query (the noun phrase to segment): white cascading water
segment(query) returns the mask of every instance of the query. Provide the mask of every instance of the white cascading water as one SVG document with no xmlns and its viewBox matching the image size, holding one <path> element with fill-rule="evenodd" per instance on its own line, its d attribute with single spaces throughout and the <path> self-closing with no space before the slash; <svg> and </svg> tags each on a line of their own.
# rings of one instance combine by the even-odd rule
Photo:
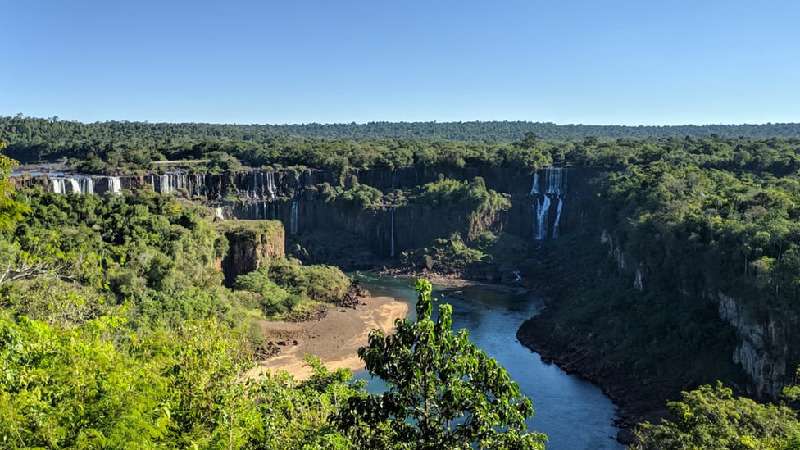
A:
<svg viewBox="0 0 800 450">
<path fill-rule="evenodd" d="M 64 179 L 58 179 L 52 178 L 51 177 L 50 182 L 51 191 L 56 194 L 64 194 L 66 189 Z"/>
<path fill-rule="evenodd" d="M 539 182 L 539 176 L 538 172 L 534 172 L 532 186 L 530 191 L 530 195 L 536 195 L 540 193 Z"/>
<path fill-rule="evenodd" d="M 59 194 L 65 194 L 69 193 L 80 194 L 92 194 L 94 191 L 94 184 L 92 179 L 87 176 L 83 176 L 79 177 L 49 178 L 49 186 L 52 193 Z"/>
<path fill-rule="evenodd" d="M 225 220 L 224 209 L 221 207 L 216 207 L 215 210 L 215 219 L 220 220 Z"/>
<path fill-rule="evenodd" d="M 535 240 L 544 240 L 547 236 L 547 218 L 549 217 L 550 201 L 549 196 L 545 195 L 536 203 L 536 229 Z"/>
<path fill-rule="evenodd" d="M 163 194 L 167 194 L 171 193 L 171 188 L 170 177 L 168 174 L 164 174 L 159 176 L 159 193 Z"/>
<path fill-rule="evenodd" d="M 81 193 L 81 189 L 80 184 L 77 179 L 70 177 L 66 179 L 69 190 L 72 193 Z"/>
<path fill-rule="evenodd" d="M 275 200 L 277 191 L 277 189 L 275 181 L 274 172 L 270 171 L 266 173 L 266 187 L 270 200 Z"/>
<path fill-rule="evenodd" d="M 557 239 L 558 237 L 560 220 L 562 211 L 563 203 L 563 198 L 559 193 L 558 197 L 558 201 L 556 211 L 556 216 L 553 228 L 552 238 Z"/>
<path fill-rule="evenodd" d="M 80 190 L 82 194 L 94 194 L 94 180 L 90 177 L 87 176 L 79 178 Z"/>
<path fill-rule="evenodd" d="M 551 204 L 555 202 L 556 206 L 555 218 L 552 227 L 552 238 L 556 239 L 559 233 L 559 229 L 562 212 L 565 201 L 564 196 L 565 187 L 566 183 L 563 169 L 559 167 L 548 167 L 544 169 L 544 190 L 540 189 L 539 173 L 534 173 L 530 195 L 534 197 L 532 207 L 534 218 L 534 231 L 533 235 L 535 240 L 543 240 L 547 239 L 549 225 Z"/>
<path fill-rule="evenodd" d="M 109 192 L 116 195 L 121 193 L 121 181 L 119 177 L 112 176 L 108 178 L 108 184 Z"/>
<path fill-rule="evenodd" d="M 296 199 L 294 199 L 291 204 L 290 221 L 290 234 L 297 234 L 299 229 L 299 201 Z"/>
</svg>

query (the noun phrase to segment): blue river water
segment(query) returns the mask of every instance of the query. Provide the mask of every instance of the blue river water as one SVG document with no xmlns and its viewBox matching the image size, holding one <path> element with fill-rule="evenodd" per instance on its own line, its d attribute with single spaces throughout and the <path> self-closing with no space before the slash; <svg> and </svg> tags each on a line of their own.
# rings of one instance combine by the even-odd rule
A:
<svg viewBox="0 0 800 450">
<path fill-rule="evenodd" d="M 472 341 L 507 369 L 512 378 L 519 384 L 523 393 L 534 401 L 535 414 L 528 422 L 529 429 L 548 434 L 547 448 L 553 450 L 617 450 L 623 448 L 614 438 L 618 430 L 614 425 L 615 407 L 596 385 L 566 373 L 555 365 L 543 362 L 538 354 L 523 346 L 516 338 L 516 331 L 523 322 L 539 312 L 542 302 L 534 296 L 513 294 L 482 286 L 471 286 L 449 295 L 438 289 L 433 290 L 437 303 L 447 302 L 453 306 L 453 323 L 455 329 L 467 328 Z M 416 295 L 409 279 L 360 275 L 359 280 L 373 295 L 394 297 L 409 302 L 412 317 Z M 365 371 L 359 371 L 355 377 L 368 381 L 368 389 L 376 393 L 384 389 L 383 381 L 372 377 Z"/>
</svg>

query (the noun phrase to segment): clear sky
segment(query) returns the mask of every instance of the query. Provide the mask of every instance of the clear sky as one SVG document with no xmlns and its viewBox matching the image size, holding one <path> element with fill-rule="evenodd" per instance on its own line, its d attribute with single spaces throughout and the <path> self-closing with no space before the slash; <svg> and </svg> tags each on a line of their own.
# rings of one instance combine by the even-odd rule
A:
<svg viewBox="0 0 800 450">
<path fill-rule="evenodd" d="M 16 114 L 90 121 L 111 119 L 253 123 L 362 122 L 374 120 L 522 120 L 601 124 L 755 123 L 800 121 L 800 1 L 714 0 L 671 1 L 405 0 L 236 1 L 140 0 L 0 0 L 0 115 Z"/>
</svg>

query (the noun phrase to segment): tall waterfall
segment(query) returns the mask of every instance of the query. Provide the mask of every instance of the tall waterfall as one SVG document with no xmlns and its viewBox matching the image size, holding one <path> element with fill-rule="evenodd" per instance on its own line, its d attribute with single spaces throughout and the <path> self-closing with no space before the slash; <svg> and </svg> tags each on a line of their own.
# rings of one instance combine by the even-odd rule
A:
<svg viewBox="0 0 800 450">
<path fill-rule="evenodd" d="M 60 176 L 49 178 L 49 187 L 51 192 L 57 194 L 66 194 L 70 193 L 79 194 L 90 194 L 94 193 L 94 182 L 92 178 L 87 176 Z"/>
<path fill-rule="evenodd" d="M 52 178 L 48 181 L 50 181 L 50 187 L 52 192 L 56 194 L 64 194 L 66 189 L 64 179 L 58 179 Z"/>
<path fill-rule="evenodd" d="M 108 191 L 113 194 L 117 194 L 121 193 L 121 181 L 119 177 L 114 176 L 110 176 L 109 178 L 108 176 Z"/>
<path fill-rule="evenodd" d="M 290 215 L 290 234 L 297 234 L 299 229 L 299 199 L 293 199 L 292 201 Z"/>
<path fill-rule="evenodd" d="M 559 194 L 558 201 L 556 211 L 556 217 L 554 223 L 552 237 L 553 239 L 557 239 L 558 237 L 560 220 L 562 211 L 563 203 L 563 197 Z"/>
<path fill-rule="evenodd" d="M 66 182 L 69 189 L 69 192 L 74 193 L 81 193 L 80 184 L 77 179 L 70 177 L 65 179 Z"/>
<path fill-rule="evenodd" d="M 537 195 L 540 193 L 539 182 L 539 175 L 536 171 L 533 175 L 533 179 L 532 186 L 530 191 L 530 195 Z"/>
<path fill-rule="evenodd" d="M 552 238 L 556 239 L 559 234 L 560 222 L 565 201 L 566 185 L 566 170 L 560 167 L 548 167 L 543 170 L 543 183 L 540 183 L 540 172 L 534 172 L 530 195 L 533 199 L 532 207 L 533 219 L 533 236 L 535 240 L 544 240 L 548 238 L 548 228 L 552 229 Z M 554 202 L 556 206 L 554 219 L 551 219 L 551 206 Z"/>
<path fill-rule="evenodd" d="M 173 187 L 171 182 L 172 178 L 170 174 L 164 174 L 159 176 L 159 185 L 158 192 L 164 194 L 169 194 L 173 192 Z"/>
<path fill-rule="evenodd" d="M 256 200 L 265 199 L 272 201 L 277 198 L 277 189 L 275 179 L 275 172 L 271 170 L 262 170 L 254 170 L 249 174 L 250 181 L 243 182 L 242 184 L 247 191 L 242 194 L 247 198 Z M 237 189 L 240 194 L 241 190 Z"/>
<path fill-rule="evenodd" d="M 94 182 L 92 178 L 87 176 L 78 178 L 79 186 L 79 191 L 84 194 L 94 194 Z"/>
<path fill-rule="evenodd" d="M 270 171 L 266 173 L 266 189 L 270 200 L 275 200 L 277 191 L 277 188 L 275 182 L 274 172 Z"/>
<path fill-rule="evenodd" d="M 176 171 L 158 175 L 148 175 L 149 183 L 153 191 L 163 194 L 174 194 L 180 191 L 184 191 L 190 195 L 198 195 L 202 193 L 205 182 L 203 175 L 196 174 L 191 175 L 183 171 Z"/>
<path fill-rule="evenodd" d="M 550 202 L 549 196 L 545 195 L 542 198 L 535 201 L 535 211 L 536 219 L 535 240 L 544 240 L 547 236 L 547 220 L 549 216 Z"/>
</svg>

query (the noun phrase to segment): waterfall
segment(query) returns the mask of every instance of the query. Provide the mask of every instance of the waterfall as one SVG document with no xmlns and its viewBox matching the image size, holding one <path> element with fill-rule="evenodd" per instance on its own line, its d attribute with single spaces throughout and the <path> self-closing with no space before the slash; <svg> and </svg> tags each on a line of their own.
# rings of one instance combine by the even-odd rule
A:
<svg viewBox="0 0 800 450">
<path fill-rule="evenodd" d="M 64 179 L 60 179 L 52 178 L 51 177 L 50 182 L 51 191 L 56 194 L 64 194 L 66 190 L 65 182 Z"/>
<path fill-rule="evenodd" d="M 65 177 L 61 178 L 51 178 L 49 179 L 51 191 L 56 194 L 65 194 L 69 193 L 80 194 L 85 192 L 88 193 L 92 193 L 93 185 L 90 178 L 88 182 L 84 182 L 84 178 L 79 179 L 74 177 Z"/>
<path fill-rule="evenodd" d="M 391 224 L 390 231 L 391 229 L 390 238 L 390 257 L 394 258 L 395 254 L 395 238 L 394 234 L 395 230 L 395 208 L 391 208 Z"/>
<path fill-rule="evenodd" d="M 535 195 L 540 193 L 539 182 L 539 176 L 538 172 L 534 172 L 532 186 L 530 191 L 530 195 Z"/>
<path fill-rule="evenodd" d="M 299 229 L 299 199 L 293 199 L 291 204 L 290 225 L 290 234 L 297 234 Z"/>
<path fill-rule="evenodd" d="M 94 194 L 94 182 L 92 178 L 88 176 L 86 176 L 79 179 L 80 188 L 80 192 L 84 194 Z"/>
<path fill-rule="evenodd" d="M 266 173 L 266 188 L 269 195 L 269 200 L 274 200 L 276 197 L 277 188 L 275 183 L 274 172 L 270 171 Z"/>
<path fill-rule="evenodd" d="M 80 184 L 77 179 L 70 177 L 66 179 L 71 193 L 76 193 L 80 194 L 81 193 L 81 189 Z"/>
<path fill-rule="evenodd" d="M 545 195 L 537 202 L 536 209 L 536 223 L 537 225 L 535 233 L 535 240 L 544 240 L 547 236 L 547 218 L 549 217 L 550 201 L 549 196 Z"/>
<path fill-rule="evenodd" d="M 110 193 L 115 194 L 120 194 L 121 192 L 121 182 L 120 178 L 115 176 L 112 176 L 108 178 L 108 188 Z"/>
<path fill-rule="evenodd" d="M 562 210 L 563 204 L 563 197 L 559 194 L 558 201 L 556 211 L 556 216 L 553 228 L 553 232 L 552 236 L 553 240 L 558 238 L 559 227 Z"/>
<path fill-rule="evenodd" d="M 222 207 L 216 207 L 215 210 L 215 219 L 220 220 L 225 220 L 224 211 Z"/>
<path fill-rule="evenodd" d="M 566 181 L 566 170 L 560 167 L 548 167 L 543 170 L 544 181 L 540 186 L 539 173 L 534 173 L 530 194 L 533 198 L 533 204 L 532 204 L 534 228 L 533 233 L 535 240 L 544 240 L 548 238 L 547 231 L 551 224 L 550 206 L 555 202 L 556 206 L 555 217 L 552 223 L 552 239 L 558 238 L 560 227 L 560 222 L 563 208 L 565 203 Z"/>
<path fill-rule="evenodd" d="M 547 183 L 548 187 L 546 193 L 560 195 L 562 190 L 562 176 L 563 172 L 561 167 L 549 167 L 546 169 Z"/>
<path fill-rule="evenodd" d="M 170 179 L 169 175 L 165 174 L 159 176 L 159 187 L 158 192 L 162 194 L 167 194 L 171 192 L 170 187 Z"/>
</svg>

